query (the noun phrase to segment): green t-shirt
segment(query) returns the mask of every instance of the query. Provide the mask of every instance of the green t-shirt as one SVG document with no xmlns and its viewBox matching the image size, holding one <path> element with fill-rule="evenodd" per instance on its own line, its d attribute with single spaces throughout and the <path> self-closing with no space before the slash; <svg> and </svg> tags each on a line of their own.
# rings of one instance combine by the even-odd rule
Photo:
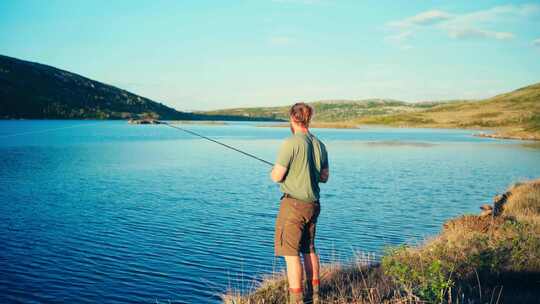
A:
<svg viewBox="0 0 540 304">
<path fill-rule="evenodd" d="M 279 151 L 276 163 L 289 169 L 280 185 L 281 192 L 288 194 L 297 199 L 310 202 L 317 201 L 319 198 L 320 187 L 319 189 L 320 175 L 322 169 L 328 168 L 328 161 L 327 152 L 324 144 L 313 135 L 309 133 L 298 132 L 285 140 Z"/>
</svg>

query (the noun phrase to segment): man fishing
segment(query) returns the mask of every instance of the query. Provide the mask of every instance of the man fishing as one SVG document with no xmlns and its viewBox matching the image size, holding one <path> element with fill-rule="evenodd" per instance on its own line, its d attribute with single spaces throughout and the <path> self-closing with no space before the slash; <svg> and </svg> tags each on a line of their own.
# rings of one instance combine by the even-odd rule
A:
<svg viewBox="0 0 540 304">
<path fill-rule="evenodd" d="M 303 282 L 303 269 L 300 254 L 302 254 L 304 267 L 306 275 L 306 298 L 313 303 L 319 303 L 319 258 L 316 252 L 314 243 L 316 223 L 320 212 L 319 191 L 320 193 L 319 182 L 325 183 L 329 177 L 329 169 L 327 152 L 324 144 L 309 132 L 309 124 L 313 114 L 313 109 L 305 103 L 297 103 L 290 108 L 289 114 L 292 136 L 286 139 L 279 150 L 276 162 L 271 172 L 271 179 L 275 182 L 280 184 L 280 189 L 283 193 L 275 229 L 275 254 L 285 258 L 289 288 L 289 303 L 298 304 L 304 303 Z"/>
</svg>

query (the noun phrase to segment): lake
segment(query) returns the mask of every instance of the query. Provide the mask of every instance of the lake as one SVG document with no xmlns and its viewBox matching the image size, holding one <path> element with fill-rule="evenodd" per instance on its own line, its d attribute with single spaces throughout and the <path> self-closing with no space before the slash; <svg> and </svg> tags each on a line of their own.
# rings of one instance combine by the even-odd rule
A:
<svg viewBox="0 0 540 304">
<path fill-rule="evenodd" d="M 130 125 L 122 121 L 52 121 L 0 121 L 0 302 L 155 303 L 218 303 L 220 294 L 230 288 L 242 290 L 252 287 L 261 275 L 283 269 L 283 261 L 273 256 L 273 226 L 280 198 L 279 188 L 269 180 L 270 166 L 220 146 L 163 125 Z M 466 130 L 404 129 L 370 127 L 352 130 L 318 129 L 312 130 L 328 147 L 331 172 L 329 183 L 321 185 L 321 214 L 318 227 L 317 244 L 321 258 L 324 262 L 348 260 L 360 252 L 379 256 L 385 246 L 417 242 L 438 232 L 444 220 L 465 213 L 478 213 L 480 204 L 491 202 L 494 195 L 502 192 L 513 182 L 540 176 L 540 149 L 525 142 L 474 137 Z M 257 123 L 230 123 L 226 125 L 181 125 L 273 162 L 282 139 L 290 135 L 289 129 L 257 127 Z"/>
</svg>

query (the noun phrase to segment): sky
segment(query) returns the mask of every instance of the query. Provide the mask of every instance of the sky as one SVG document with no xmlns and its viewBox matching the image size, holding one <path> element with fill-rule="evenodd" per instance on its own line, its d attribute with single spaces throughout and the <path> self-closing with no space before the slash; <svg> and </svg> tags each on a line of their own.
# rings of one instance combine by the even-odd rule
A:
<svg viewBox="0 0 540 304">
<path fill-rule="evenodd" d="M 236 107 L 286 105 L 301 100 L 388 98 L 412 102 L 432 100 L 477 99 L 489 97 L 540 81 L 540 1 L 427 1 L 293 0 L 213 0 L 144 1 L 128 0 L 102 1 L 55 1 L 1 0 L 0 5 L 0 54 L 50 65 L 116 86 L 184 111 L 205 110 Z"/>
</svg>

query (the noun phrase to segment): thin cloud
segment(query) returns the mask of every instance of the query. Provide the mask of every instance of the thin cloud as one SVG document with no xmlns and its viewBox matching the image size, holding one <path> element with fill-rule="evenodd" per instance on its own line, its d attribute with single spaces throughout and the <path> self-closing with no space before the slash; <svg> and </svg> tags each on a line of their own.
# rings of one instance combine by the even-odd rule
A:
<svg viewBox="0 0 540 304">
<path fill-rule="evenodd" d="M 446 12 L 438 10 L 430 10 L 405 19 L 400 21 L 391 22 L 389 25 L 399 27 L 408 27 L 416 25 L 422 26 L 423 25 L 432 25 L 443 21 L 451 18 L 453 16 Z"/>
<path fill-rule="evenodd" d="M 514 34 L 509 32 L 500 32 L 483 30 L 472 28 L 460 28 L 456 29 L 449 30 L 448 35 L 453 38 L 458 39 L 470 39 L 485 38 L 489 38 L 499 40 L 505 40 L 514 38 Z"/>
<path fill-rule="evenodd" d="M 486 38 L 500 40 L 506 40 L 514 38 L 514 34 L 510 32 L 493 30 L 493 28 L 502 22 L 507 22 L 514 23 L 528 18 L 540 12 L 540 5 L 534 4 L 525 4 L 523 5 L 510 5 L 498 6 L 488 9 L 459 15 L 441 25 L 441 29 L 445 31 L 451 38 L 460 39 Z"/>
<path fill-rule="evenodd" d="M 532 41 L 532 45 L 538 47 L 540 47 L 540 38 L 537 39 Z"/>
<path fill-rule="evenodd" d="M 391 22 L 387 24 L 391 29 L 398 30 L 398 33 L 387 36 L 385 40 L 396 43 L 400 45 L 407 43 L 407 40 L 417 35 L 418 33 L 429 29 L 445 33 L 449 37 L 453 39 L 482 39 L 509 40 L 515 37 L 514 33 L 507 31 L 494 30 L 501 22 L 510 23 L 520 22 L 540 13 L 540 5 L 536 4 L 524 4 L 522 5 L 510 5 L 498 6 L 484 10 L 460 14 L 454 14 L 449 12 L 438 10 L 430 10 L 404 19 Z"/>
<path fill-rule="evenodd" d="M 480 23 L 502 21 L 500 20 L 509 19 L 523 17 L 528 17 L 537 14 L 540 10 L 540 5 L 536 4 L 524 4 L 522 5 L 509 5 L 497 6 L 489 9 L 483 10 L 478 11 L 465 14 L 459 16 L 456 21 L 460 22 L 473 23 Z"/>
</svg>

